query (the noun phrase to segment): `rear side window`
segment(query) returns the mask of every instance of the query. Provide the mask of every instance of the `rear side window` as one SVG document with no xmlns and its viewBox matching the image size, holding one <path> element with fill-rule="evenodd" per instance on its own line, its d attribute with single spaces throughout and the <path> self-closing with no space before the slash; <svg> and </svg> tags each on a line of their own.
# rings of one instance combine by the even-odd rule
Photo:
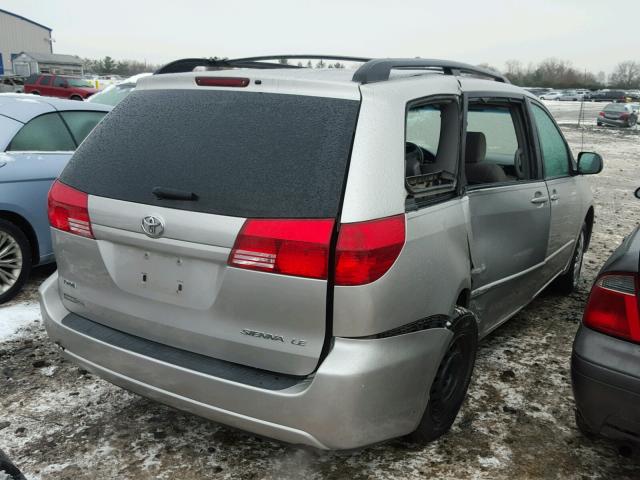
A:
<svg viewBox="0 0 640 480">
<path fill-rule="evenodd" d="M 40 80 L 39 85 L 47 86 L 51 84 L 52 77 L 50 76 L 42 76 Z"/>
<path fill-rule="evenodd" d="M 54 86 L 57 87 L 63 87 L 68 84 L 67 83 L 66 79 L 63 77 L 56 77 L 54 81 Z"/>
<path fill-rule="evenodd" d="M 48 113 L 35 118 L 23 126 L 10 143 L 6 151 L 73 151 L 76 147 L 74 142 L 67 128 L 58 113 Z"/>
<path fill-rule="evenodd" d="M 75 141 L 78 146 L 100 121 L 104 116 L 106 112 L 80 111 L 67 111 L 60 113 L 70 130 L 74 138 Z"/>
<path fill-rule="evenodd" d="M 193 90 L 136 90 L 119 104 L 81 145 L 61 176 L 63 183 L 90 194 L 145 204 L 239 217 L 308 218 L 335 217 L 338 212 L 359 105 L 358 101 L 317 97 L 266 93 Z M 158 199 L 152 192 L 156 186 L 196 194 L 196 201 Z"/>
</svg>

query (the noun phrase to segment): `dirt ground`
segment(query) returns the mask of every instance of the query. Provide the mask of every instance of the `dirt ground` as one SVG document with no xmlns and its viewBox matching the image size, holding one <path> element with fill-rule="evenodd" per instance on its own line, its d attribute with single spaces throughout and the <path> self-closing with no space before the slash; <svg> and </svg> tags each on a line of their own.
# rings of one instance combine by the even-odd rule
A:
<svg viewBox="0 0 640 480">
<path fill-rule="evenodd" d="M 596 200 L 596 224 L 579 291 L 568 298 L 545 293 L 482 343 L 467 401 L 449 435 L 425 447 L 398 440 L 352 452 L 330 453 L 293 447 L 239 432 L 186 413 L 180 412 L 117 388 L 64 361 L 43 330 L 35 300 L 36 288 L 52 269 L 38 269 L 25 292 L 8 306 L 0 307 L 0 318 L 18 310 L 25 318 L 22 330 L 0 342 L 0 446 L 29 479 L 148 479 L 152 478 L 307 479 L 423 478 L 460 479 L 564 478 L 577 479 L 640 479 L 640 454 L 622 455 L 617 446 L 606 441 L 585 439 L 575 428 L 569 366 L 571 346 L 593 277 L 612 251 L 640 220 L 640 201 L 633 199 L 633 190 L 640 185 L 640 131 L 595 128 L 595 118 L 602 104 L 586 104 L 587 126 L 577 127 L 579 103 L 550 103 L 550 107 L 559 120 L 576 154 L 581 149 L 598 151 L 605 158 L 605 172 L 590 179 Z"/>
</svg>

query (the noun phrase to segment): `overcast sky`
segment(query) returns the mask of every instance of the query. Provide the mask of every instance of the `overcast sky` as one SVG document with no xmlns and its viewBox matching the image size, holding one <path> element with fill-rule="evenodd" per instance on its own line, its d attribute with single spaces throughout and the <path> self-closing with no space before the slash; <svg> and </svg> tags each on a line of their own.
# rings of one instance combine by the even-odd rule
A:
<svg viewBox="0 0 640 480">
<path fill-rule="evenodd" d="M 617 0 L 613 2 L 598 0 L 530 0 L 526 1 L 484 0 L 449 1 L 445 0 L 321 0 L 317 1 L 293 0 L 178 0 L 164 2 L 155 0 L 106 0 L 90 1 L 68 0 L 0 0 L 0 7 L 53 28 L 54 52 L 96 58 L 108 55 L 118 59 L 136 59 L 160 64 L 180 57 L 201 56 L 246 56 L 289 53 L 314 53 L 368 56 L 396 56 L 452 59 L 476 64 L 486 62 L 501 69 L 508 59 L 520 59 L 524 64 L 554 57 L 570 60 L 576 68 L 610 72 L 617 62 L 630 59 L 640 60 L 640 0 Z"/>
</svg>

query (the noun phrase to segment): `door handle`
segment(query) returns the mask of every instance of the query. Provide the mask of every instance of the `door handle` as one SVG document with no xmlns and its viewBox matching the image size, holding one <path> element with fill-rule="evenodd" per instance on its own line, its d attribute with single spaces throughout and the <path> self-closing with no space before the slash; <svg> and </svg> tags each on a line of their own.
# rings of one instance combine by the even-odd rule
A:
<svg viewBox="0 0 640 480">
<path fill-rule="evenodd" d="M 547 202 L 548 200 L 546 197 L 542 196 L 536 196 L 529 201 L 534 204 L 543 204 Z"/>
</svg>

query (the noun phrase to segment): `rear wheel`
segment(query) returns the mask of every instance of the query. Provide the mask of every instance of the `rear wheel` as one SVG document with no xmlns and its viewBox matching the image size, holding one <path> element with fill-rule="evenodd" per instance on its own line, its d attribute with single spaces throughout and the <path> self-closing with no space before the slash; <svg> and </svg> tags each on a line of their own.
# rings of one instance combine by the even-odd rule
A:
<svg viewBox="0 0 640 480">
<path fill-rule="evenodd" d="M 433 441 L 447 432 L 453 423 L 465 398 L 475 363 L 478 342 L 477 337 L 477 325 L 474 316 L 468 311 L 461 309 L 461 313 L 456 319 L 452 320 L 450 328 L 454 333 L 431 386 L 429 402 L 418 427 L 410 436 L 412 440 L 422 443 Z"/>
<path fill-rule="evenodd" d="M 31 251 L 29 241 L 23 232 L 13 224 L 5 220 L 0 219 L 0 304 L 4 303 L 12 299 L 20 290 L 26 281 L 31 270 L 32 262 Z"/>
<path fill-rule="evenodd" d="M 40 93 L 36 91 L 30 92 L 34 95 L 40 95 Z"/>
<path fill-rule="evenodd" d="M 77 95 L 73 95 L 69 98 L 72 100 L 81 101 L 84 99 L 81 96 Z"/>
<path fill-rule="evenodd" d="M 630 117 L 627 123 L 628 123 L 628 127 L 632 127 L 636 125 L 637 121 L 637 118 L 632 116 L 633 117 Z"/>
<path fill-rule="evenodd" d="M 566 294 L 570 294 L 576 290 L 578 285 L 582 268 L 584 254 L 587 238 L 587 225 L 584 223 L 576 242 L 572 259 L 571 264 L 567 272 L 557 278 L 554 284 L 555 289 L 560 293 Z"/>
</svg>

